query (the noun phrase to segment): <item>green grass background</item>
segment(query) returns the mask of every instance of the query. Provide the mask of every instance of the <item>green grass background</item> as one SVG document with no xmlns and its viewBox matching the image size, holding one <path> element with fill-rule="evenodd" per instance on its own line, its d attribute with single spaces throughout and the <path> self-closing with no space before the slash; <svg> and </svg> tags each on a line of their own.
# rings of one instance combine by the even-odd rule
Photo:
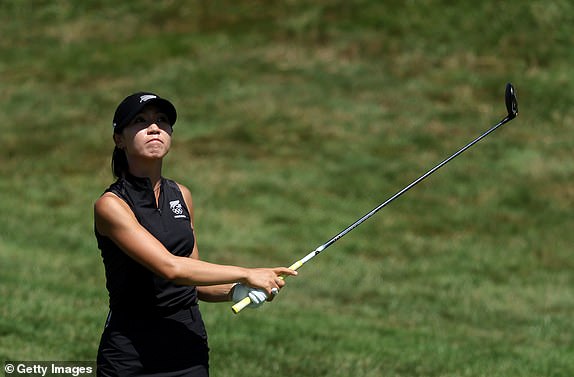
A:
<svg viewBox="0 0 574 377">
<path fill-rule="evenodd" d="M 112 180 L 109 164 L 112 148 L 111 118 L 118 102 L 133 91 L 152 90 L 172 100 L 178 109 L 173 148 L 165 163 L 164 174 L 190 187 L 194 196 L 200 252 L 204 260 L 248 266 L 290 265 L 504 117 L 504 83 L 512 80 L 518 92 L 520 115 L 307 264 L 273 303 L 233 316 L 227 304 L 201 304 L 210 337 L 212 376 L 574 376 L 574 231 L 574 100 L 574 4 L 569 1 L 315 1 L 115 1 L 13 0 L 0 2 L 0 360 L 93 360 L 108 307 L 103 268 L 93 235 L 92 203 Z"/>
</svg>

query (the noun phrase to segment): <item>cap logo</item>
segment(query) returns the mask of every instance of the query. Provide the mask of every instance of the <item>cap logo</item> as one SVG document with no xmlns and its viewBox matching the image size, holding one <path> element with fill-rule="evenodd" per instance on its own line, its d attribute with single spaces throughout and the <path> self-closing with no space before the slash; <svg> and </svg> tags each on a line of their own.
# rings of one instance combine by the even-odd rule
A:
<svg viewBox="0 0 574 377">
<path fill-rule="evenodd" d="M 140 98 L 140 103 L 146 102 L 152 99 L 157 98 L 157 96 L 153 95 L 142 95 Z"/>
</svg>

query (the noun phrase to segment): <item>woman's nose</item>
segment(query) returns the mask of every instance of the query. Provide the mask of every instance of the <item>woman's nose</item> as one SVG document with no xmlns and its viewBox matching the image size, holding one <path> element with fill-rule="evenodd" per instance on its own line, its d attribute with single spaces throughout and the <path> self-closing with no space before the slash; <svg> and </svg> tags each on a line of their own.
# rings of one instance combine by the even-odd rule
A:
<svg viewBox="0 0 574 377">
<path fill-rule="evenodd" d="M 160 128 L 156 121 L 152 121 L 148 126 L 147 128 L 148 132 L 155 133 L 160 131 Z"/>
</svg>

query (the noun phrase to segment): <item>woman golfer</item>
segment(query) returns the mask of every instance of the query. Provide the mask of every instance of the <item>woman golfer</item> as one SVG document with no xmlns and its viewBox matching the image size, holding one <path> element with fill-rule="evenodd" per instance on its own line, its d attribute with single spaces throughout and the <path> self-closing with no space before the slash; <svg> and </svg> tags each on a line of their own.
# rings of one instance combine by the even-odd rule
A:
<svg viewBox="0 0 574 377">
<path fill-rule="evenodd" d="M 187 188 L 162 176 L 162 161 L 170 149 L 173 126 L 176 120 L 176 111 L 172 103 L 152 93 L 134 93 L 123 100 L 116 109 L 113 120 L 115 148 L 112 159 L 112 170 L 117 179 L 96 202 L 94 208 L 96 238 L 104 263 L 110 310 L 101 339 L 97 359 L 97 375 L 102 376 L 208 376 L 208 350 L 207 335 L 198 306 L 198 300 L 213 302 L 238 301 L 249 295 L 252 301 L 251 306 L 256 307 L 271 299 L 285 283 L 279 276 L 297 274 L 288 268 L 245 268 L 208 263 L 200 260 L 194 233 L 192 196 Z"/>
</svg>

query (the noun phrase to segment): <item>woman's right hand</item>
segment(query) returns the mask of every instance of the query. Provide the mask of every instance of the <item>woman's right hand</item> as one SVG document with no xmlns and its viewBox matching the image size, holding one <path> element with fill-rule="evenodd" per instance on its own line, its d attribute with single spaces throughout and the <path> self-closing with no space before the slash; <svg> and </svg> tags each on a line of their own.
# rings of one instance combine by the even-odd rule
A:
<svg viewBox="0 0 574 377">
<path fill-rule="evenodd" d="M 250 287 L 262 289 L 267 295 L 269 302 L 273 299 L 274 296 L 273 291 L 278 292 L 285 284 L 284 276 L 296 276 L 297 272 L 288 268 L 282 267 L 277 267 L 275 268 L 255 268 L 249 269 L 246 277 L 242 283 Z"/>
</svg>

